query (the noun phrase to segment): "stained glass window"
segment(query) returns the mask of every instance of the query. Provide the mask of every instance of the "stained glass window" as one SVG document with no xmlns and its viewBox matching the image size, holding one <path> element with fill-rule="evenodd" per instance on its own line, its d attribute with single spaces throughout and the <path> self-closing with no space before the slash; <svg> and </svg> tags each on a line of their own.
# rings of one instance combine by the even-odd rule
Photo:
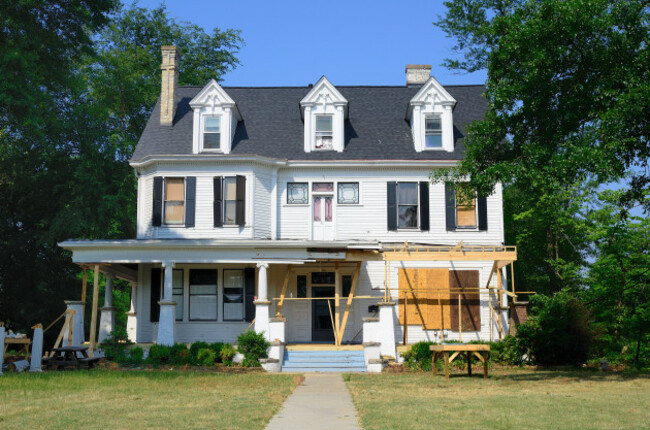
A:
<svg viewBox="0 0 650 430">
<path fill-rule="evenodd" d="M 308 185 L 307 183 L 287 183 L 287 204 L 308 204 L 309 200 Z"/>
<path fill-rule="evenodd" d="M 348 182 L 346 183 L 338 183 L 338 193 L 337 200 L 339 204 L 359 204 L 359 182 Z"/>
</svg>

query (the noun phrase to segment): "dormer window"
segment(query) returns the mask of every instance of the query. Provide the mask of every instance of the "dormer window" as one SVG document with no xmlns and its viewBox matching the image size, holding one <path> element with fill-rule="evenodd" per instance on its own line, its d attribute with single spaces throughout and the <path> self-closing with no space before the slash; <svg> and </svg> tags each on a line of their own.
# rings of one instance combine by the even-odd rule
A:
<svg viewBox="0 0 650 430">
<path fill-rule="evenodd" d="M 218 115 L 217 117 L 204 117 L 202 149 L 205 150 L 221 150 L 221 119 Z"/>
<path fill-rule="evenodd" d="M 442 149 L 442 124 L 440 116 L 430 116 L 432 115 L 426 117 L 425 134 L 425 149 Z"/>
<path fill-rule="evenodd" d="M 329 150 L 333 149 L 333 140 L 332 119 L 332 115 L 317 115 L 316 118 L 315 141 L 315 149 Z"/>
</svg>

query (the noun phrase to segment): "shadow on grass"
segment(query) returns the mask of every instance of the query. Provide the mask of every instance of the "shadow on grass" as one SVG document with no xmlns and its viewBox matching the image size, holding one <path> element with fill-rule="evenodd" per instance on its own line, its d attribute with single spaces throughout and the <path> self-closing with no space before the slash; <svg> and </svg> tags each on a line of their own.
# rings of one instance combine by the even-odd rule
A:
<svg viewBox="0 0 650 430">
<path fill-rule="evenodd" d="M 540 369 L 532 370 L 527 372 L 519 371 L 512 372 L 507 370 L 493 372 L 492 378 L 498 380 L 527 381 L 564 380 L 567 382 L 572 381 L 625 381 L 641 379 L 650 379 L 650 373 L 637 371 L 617 371 L 605 372 L 593 369 L 575 369 Z"/>
</svg>

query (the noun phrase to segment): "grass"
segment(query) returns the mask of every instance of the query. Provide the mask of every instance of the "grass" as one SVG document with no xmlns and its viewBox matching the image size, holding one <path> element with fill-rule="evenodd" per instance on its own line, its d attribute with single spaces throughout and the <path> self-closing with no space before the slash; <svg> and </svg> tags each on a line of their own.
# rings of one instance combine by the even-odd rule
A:
<svg viewBox="0 0 650 430">
<path fill-rule="evenodd" d="M 7 374 L 0 376 L 0 426 L 3 430 L 14 429 L 52 429 L 75 428 L 84 429 L 117 428 L 125 429 L 136 428 L 203 428 L 262 429 L 279 409 L 286 398 L 301 381 L 300 376 L 268 375 L 263 373 L 229 374 L 222 373 L 157 371 L 145 372 L 92 370 L 94 371 L 47 372 L 42 374 Z"/>
<path fill-rule="evenodd" d="M 492 429 L 592 429 L 647 428 L 650 424 L 650 375 L 637 373 L 606 373 L 582 370 L 574 371 L 538 371 L 522 369 L 495 370 L 487 381 L 480 377 L 454 376 L 448 381 L 442 376 L 433 377 L 431 373 L 413 373 L 368 375 L 358 374 L 346 375 L 347 385 L 352 395 L 364 429 L 429 429 L 433 428 Z"/>
</svg>

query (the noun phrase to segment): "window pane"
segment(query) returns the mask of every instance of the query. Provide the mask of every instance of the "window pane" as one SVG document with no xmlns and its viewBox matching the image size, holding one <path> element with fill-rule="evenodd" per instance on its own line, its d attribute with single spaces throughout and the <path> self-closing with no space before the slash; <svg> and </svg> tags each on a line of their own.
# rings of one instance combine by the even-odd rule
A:
<svg viewBox="0 0 650 430">
<path fill-rule="evenodd" d="M 317 192 L 333 192 L 334 188 L 332 183 L 313 183 L 312 186 L 312 191 Z"/>
<path fill-rule="evenodd" d="M 403 204 L 413 205 L 417 205 L 418 203 L 417 183 L 398 183 L 398 204 L 405 205 Z"/>
<path fill-rule="evenodd" d="M 219 132 L 220 130 L 220 117 L 206 117 L 205 120 L 204 127 L 204 131 L 207 132 Z"/>
<path fill-rule="evenodd" d="M 321 198 L 319 197 L 315 197 L 314 199 L 313 212 L 313 220 L 316 221 L 321 221 Z"/>
<path fill-rule="evenodd" d="M 201 284 L 197 285 L 190 285 L 190 289 L 189 291 L 190 295 L 202 295 L 217 294 L 217 288 L 216 284 L 207 284 L 199 285 Z"/>
<path fill-rule="evenodd" d="M 327 285 L 335 285 L 335 272 L 312 272 L 312 284 Z"/>
<path fill-rule="evenodd" d="M 325 221 L 330 222 L 332 221 L 332 198 L 330 197 L 326 197 L 325 200 Z"/>
<path fill-rule="evenodd" d="M 304 275 L 301 275 L 297 276 L 297 297 L 300 298 L 306 298 L 307 296 L 307 277 Z"/>
<path fill-rule="evenodd" d="M 235 224 L 236 222 L 236 201 L 226 201 L 224 204 L 224 224 Z"/>
<path fill-rule="evenodd" d="M 236 178 L 234 177 L 226 177 L 224 180 L 224 192 L 225 200 L 236 200 Z"/>
<path fill-rule="evenodd" d="M 417 228 L 417 206 L 400 205 L 398 208 L 398 228 Z"/>
<path fill-rule="evenodd" d="M 319 132 L 332 132 L 332 116 L 320 115 L 316 117 L 316 131 Z"/>
<path fill-rule="evenodd" d="M 216 286 L 217 282 L 217 270 L 213 269 L 191 269 L 189 275 L 189 281 L 190 285 L 197 284 L 201 284 L 205 285 L 207 284 L 211 284 Z"/>
<path fill-rule="evenodd" d="M 165 193 L 165 201 L 184 201 L 184 178 L 165 178 L 165 184 L 166 188 Z"/>
<path fill-rule="evenodd" d="M 183 295 L 181 294 L 179 295 L 175 294 L 172 296 L 172 300 L 176 302 L 175 314 L 175 318 L 178 322 L 183 320 L 183 309 L 184 305 L 183 300 Z"/>
<path fill-rule="evenodd" d="M 190 320 L 217 320 L 217 296 L 216 295 L 200 295 L 190 296 Z"/>
<path fill-rule="evenodd" d="M 287 204 L 308 204 L 308 183 L 287 183 Z"/>
<path fill-rule="evenodd" d="M 244 308 L 243 303 L 230 303 L 224 302 L 224 312 L 223 317 L 225 321 L 231 320 L 242 321 L 244 316 L 243 311 Z"/>
<path fill-rule="evenodd" d="M 344 297 L 348 297 L 350 293 L 351 289 L 352 281 L 352 276 L 346 275 L 342 277 L 342 296 Z"/>
<path fill-rule="evenodd" d="M 189 290 L 190 297 L 189 300 L 190 311 L 189 320 L 217 320 L 217 271 L 212 269 L 192 269 L 189 274 L 190 281 Z"/>
<path fill-rule="evenodd" d="M 318 149 L 332 149 L 333 146 L 332 141 L 332 136 L 316 136 L 316 141 L 315 148 Z"/>
<path fill-rule="evenodd" d="M 165 202 L 165 224 L 183 224 L 184 220 L 184 202 Z"/>
<path fill-rule="evenodd" d="M 206 149 L 220 149 L 220 133 L 204 133 L 203 138 L 203 148 Z"/>
<path fill-rule="evenodd" d="M 359 204 L 359 183 L 338 183 L 338 204 Z"/>
<path fill-rule="evenodd" d="M 426 135 L 425 142 L 425 147 L 430 148 L 442 148 L 442 136 L 433 134 L 431 135 Z"/>
<path fill-rule="evenodd" d="M 440 131 L 441 129 L 441 122 L 440 118 L 434 117 L 428 117 L 426 120 L 426 128 L 427 132 L 432 131 Z"/>
</svg>

